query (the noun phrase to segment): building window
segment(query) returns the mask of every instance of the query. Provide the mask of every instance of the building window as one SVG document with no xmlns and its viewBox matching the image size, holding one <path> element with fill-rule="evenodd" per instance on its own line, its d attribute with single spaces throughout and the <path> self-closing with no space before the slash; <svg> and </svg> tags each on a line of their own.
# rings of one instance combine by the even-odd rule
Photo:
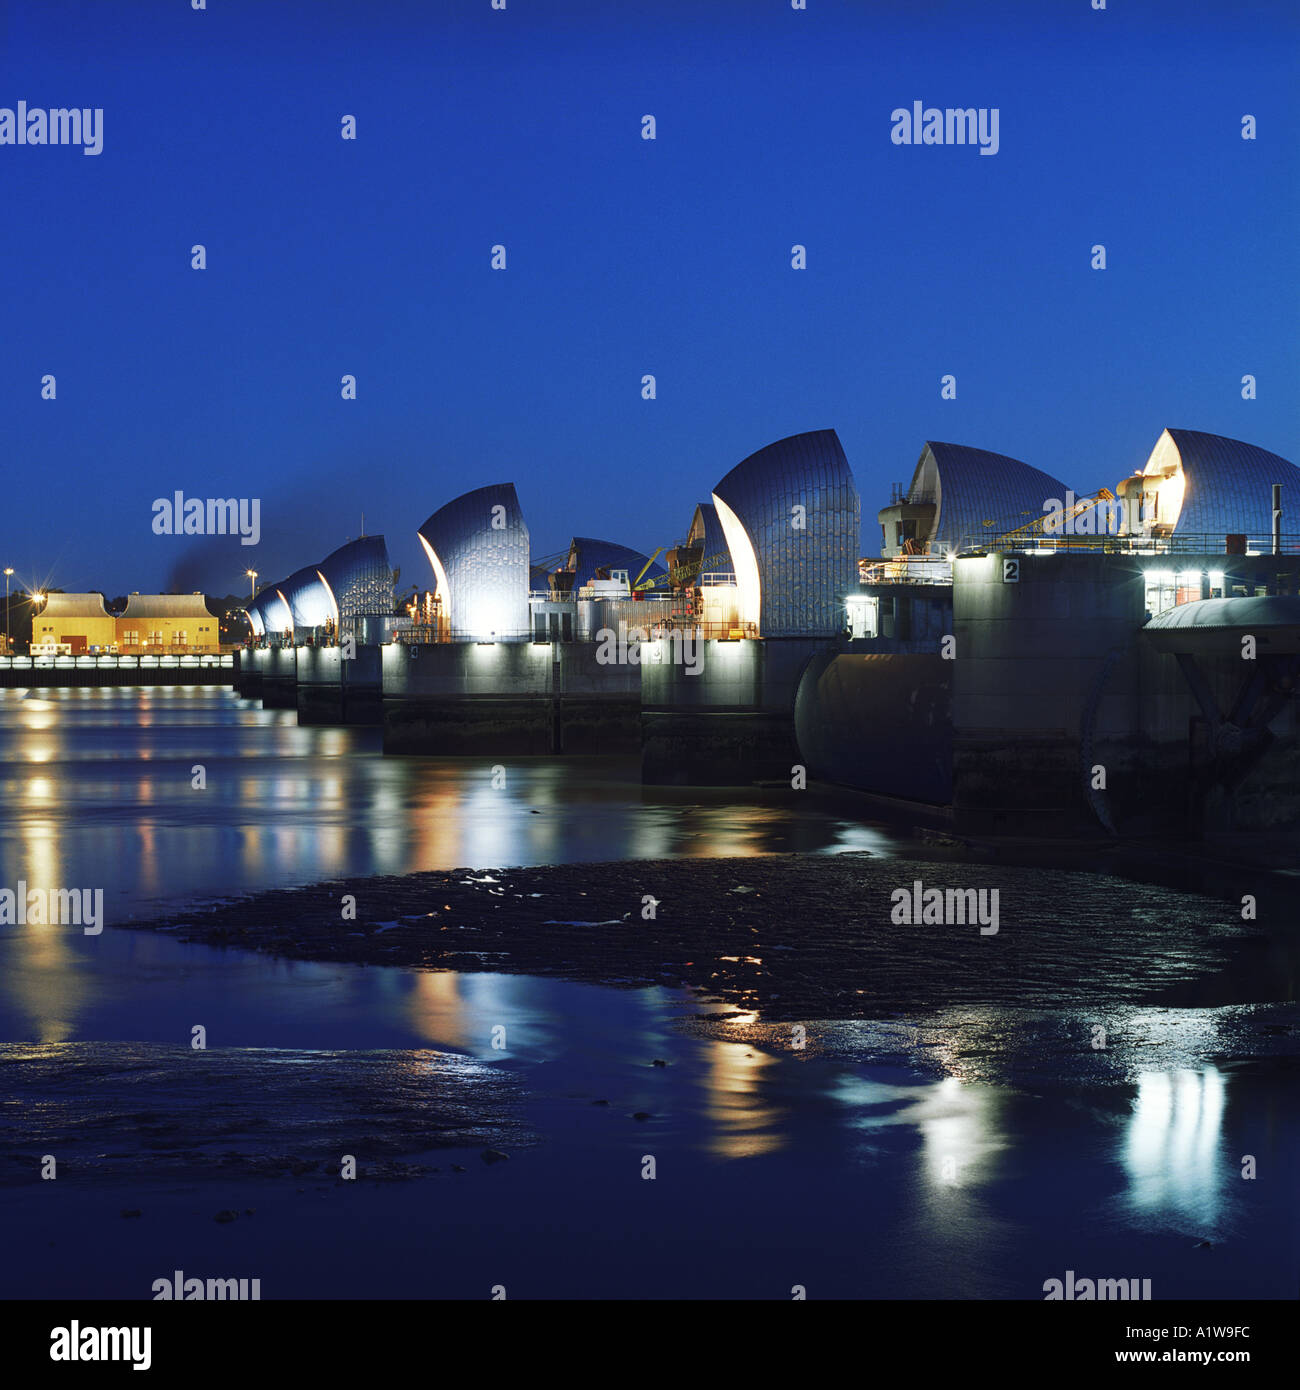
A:
<svg viewBox="0 0 1300 1390">
<path fill-rule="evenodd" d="M 852 596 L 846 602 L 847 622 L 851 639 L 874 638 L 879 634 L 879 598 L 872 596 Z"/>
<path fill-rule="evenodd" d="M 1149 570 L 1145 574 L 1145 606 L 1148 613 L 1154 617 L 1175 606 L 1177 592 L 1174 572 Z"/>
</svg>

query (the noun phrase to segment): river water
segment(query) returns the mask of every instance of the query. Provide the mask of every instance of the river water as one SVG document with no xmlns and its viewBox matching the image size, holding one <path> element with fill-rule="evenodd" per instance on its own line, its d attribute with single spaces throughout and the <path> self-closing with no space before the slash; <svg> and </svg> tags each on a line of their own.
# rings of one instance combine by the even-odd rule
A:
<svg viewBox="0 0 1300 1390">
<path fill-rule="evenodd" d="M 263 1297 L 488 1297 L 500 1285 L 513 1297 L 792 1297 L 1034 1297 L 1052 1277 L 1151 1278 L 1155 1297 L 1295 1297 L 1300 1286 L 1300 1229 L 1292 1179 L 1299 1135 L 1295 1059 L 1252 1054 L 1242 1030 L 1294 1031 L 1293 1013 L 1218 1007 L 1148 1010 L 1151 1061 L 1056 1072 L 1025 1059 L 976 1078 L 943 1048 L 954 1020 L 809 1021 L 810 1046 L 796 1052 L 760 1017 L 719 1021 L 683 990 L 624 989 L 488 972 L 429 972 L 283 961 L 113 927 L 181 904 L 329 878 L 430 869 L 771 853 L 906 853 L 905 838 L 830 797 L 640 789 L 633 766 L 607 761 L 516 760 L 496 787 L 488 762 L 383 758 L 376 731 L 298 728 L 293 712 L 261 711 L 220 690 L 0 692 L 0 886 L 102 887 L 108 926 L 98 937 L 41 925 L 0 927 L 0 1206 L 14 1257 L 0 1270 L 0 1295 L 149 1297 L 153 1280 L 174 1273 L 261 1278 Z M 1040 1039 L 1072 1021 L 1048 1016 L 1016 1035 Z M 344 1154 L 372 1181 L 338 1182 Z M 57 1180 L 39 1177 L 46 1154 L 56 1159 Z"/>
</svg>

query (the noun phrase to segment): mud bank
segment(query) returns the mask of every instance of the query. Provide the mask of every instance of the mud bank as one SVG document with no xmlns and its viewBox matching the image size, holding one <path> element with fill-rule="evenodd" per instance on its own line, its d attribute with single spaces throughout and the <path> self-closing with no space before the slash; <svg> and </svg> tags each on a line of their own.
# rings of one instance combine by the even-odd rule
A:
<svg viewBox="0 0 1300 1390">
<path fill-rule="evenodd" d="M 970 1005 L 1011 1005 L 1039 1009 L 1145 1004 L 1203 1007 L 1293 1000 L 1297 944 L 1281 922 L 1241 922 L 1239 905 L 1158 886 L 1054 868 L 925 861 L 844 854 L 649 861 L 495 870 L 462 870 L 348 880 L 262 893 L 205 910 L 121 925 L 176 933 L 182 939 L 308 960 L 551 976 L 629 987 L 658 984 L 691 989 L 703 999 L 761 1012 L 765 1019 L 876 1018 L 904 1011 Z M 898 920 L 900 889 L 911 900 L 915 885 L 974 890 L 997 911 L 995 932 L 973 921 L 944 924 Z"/>
</svg>

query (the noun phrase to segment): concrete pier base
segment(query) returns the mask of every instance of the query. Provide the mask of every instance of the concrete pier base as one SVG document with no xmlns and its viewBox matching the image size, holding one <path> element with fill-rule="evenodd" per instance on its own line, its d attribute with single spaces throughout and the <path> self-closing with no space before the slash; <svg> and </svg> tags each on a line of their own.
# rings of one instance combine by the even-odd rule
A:
<svg viewBox="0 0 1300 1390">
<path fill-rule="evenodd" d="M 1154 649 L 1142 634 L 1147 618 L 1143 569 L 1176 566 L 1183 571 L 1226 570 L 1228 590 L 1291 589 L 1298 558 L 1180 553 L 1175 561 L 1129 555 L 1018 555 L 1013 569 L 1004 569 L 1002 556 L 959 558 L 954 564 L 953 761 L 954 828 L 959 832 L 1062 837 L 1169 834 L 1199 835 L 1206 829 L 1270 829 L 1300 823 L 1300 705 L 1293 696 L 1280 702 L 1261 735 L 1261 755 L 1216 760 L 1206 719 L 1174 655 Z M 1236 714 L 1251 679 L 1268 686 L 1289 680 L 1265 660 L 1244 662 L 1239 647 L 1199 661 L 1200 679 L 1220 710 Z"/>
<path fill-rule="evenodd" d="M 278 649 L 266 649 L 261 654 L 265 659 L 258 663 L 262 676 L 261 696 L 263 709 L 297 709 L 296 652 L 291 648 Z"/>
<path fill-rule="evenodd" d="M 642 752 L 642 781 L 648 785 L 699 786 L 745 786 L 761 781 L 790 781 L 800 759 L 791 720 L 784 715 L 764 712 L 719 710 L 706 713 L 643 711 L 641 718 Z"/>
<path fill-rule="evenodd" d="M 300 725 L 378 725 L 382 723 L 382 666 L 379 646 L 362 646 L 355 647 L 355 657 L 344 659 L 341 648 L 300 648 L 297 652 L 296 677 L 296 704 Z"/>
<path fill-rule="evenodd" d="M 938 656 L 939 636 L 934 637 L 931 651 L 886 639 L 847 642 L 834 654 L 819 655 L 810 663 L 799 688 L 794 717 L 800 751 L 812 777 L 914 804 L 947 805 L 952 797 L 952 756 L 951 683 L 954 663 Z"/>
<path fill-rule="evenodd" d="M 258 660 L 261 654 L 258 649 L 243 648 L 235 654 L 235 678 L 233 683 L 235 692 L 240 698 L 260 701 L 262 694 L 263 672 Z"/>
<path fill-rule="evenodd" d="M 595 642 L 549 643 L 450 643 L 421 646 L 392 645 L 382 648 L 382 706 L 383 746 L 385 753 L 485 757 L 536 756 L 559 753 L 610 754 L 636 751 L 640 734 L 640 680 L 637 666 L 599 663 Z"/>
<path fill-rule="evenodd" d="M 757 781 L 790 781 L 801 762 L 794 726 L 795 699 L 802 675 L 813 655 L 829 645 L 819 638 L 701 642 L 699 669 L 693 675 L 691 666 L 667 662 L 642 665 L 642 781 L 651 785 L 747 785 Z"/>
</svg>

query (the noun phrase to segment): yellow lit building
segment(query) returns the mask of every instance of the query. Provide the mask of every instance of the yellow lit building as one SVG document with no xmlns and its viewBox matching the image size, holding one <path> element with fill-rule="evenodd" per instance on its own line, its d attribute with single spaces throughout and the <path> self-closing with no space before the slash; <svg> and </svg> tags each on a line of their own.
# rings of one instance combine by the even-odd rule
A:
<svg viewBox="0 0 1300 1390">
<path fill-rule="evenodd" d="M 93 654 L 97 652 L 108 652 L 116 641 L 116 619 L 106 610 L 102 593 L 50 593 L 33 618 L 32 645 L 67 647 L 72 655 Z"/>
<path fill-rule="evenodd" d="M 219 619 L 208 610 L 202 594 L 158 595 L 130 594 L 124 614 L 115 616 L 107 610 L 102 593 L 49 593 L 33 618 L 32 649 L 51 649 L 76 656 L 113 653 L 136 655 L 215 653 L 220 651 Z"/>
<path fill-rule="evenodd" d="M 131 593 L 124 613 L 116 619 L 116 641 L 121 654 L 215 653 L 220 651 L 219 619 L 208 610 L 202 593 L 179 595 L 146 595 Z"/>
</svg>

